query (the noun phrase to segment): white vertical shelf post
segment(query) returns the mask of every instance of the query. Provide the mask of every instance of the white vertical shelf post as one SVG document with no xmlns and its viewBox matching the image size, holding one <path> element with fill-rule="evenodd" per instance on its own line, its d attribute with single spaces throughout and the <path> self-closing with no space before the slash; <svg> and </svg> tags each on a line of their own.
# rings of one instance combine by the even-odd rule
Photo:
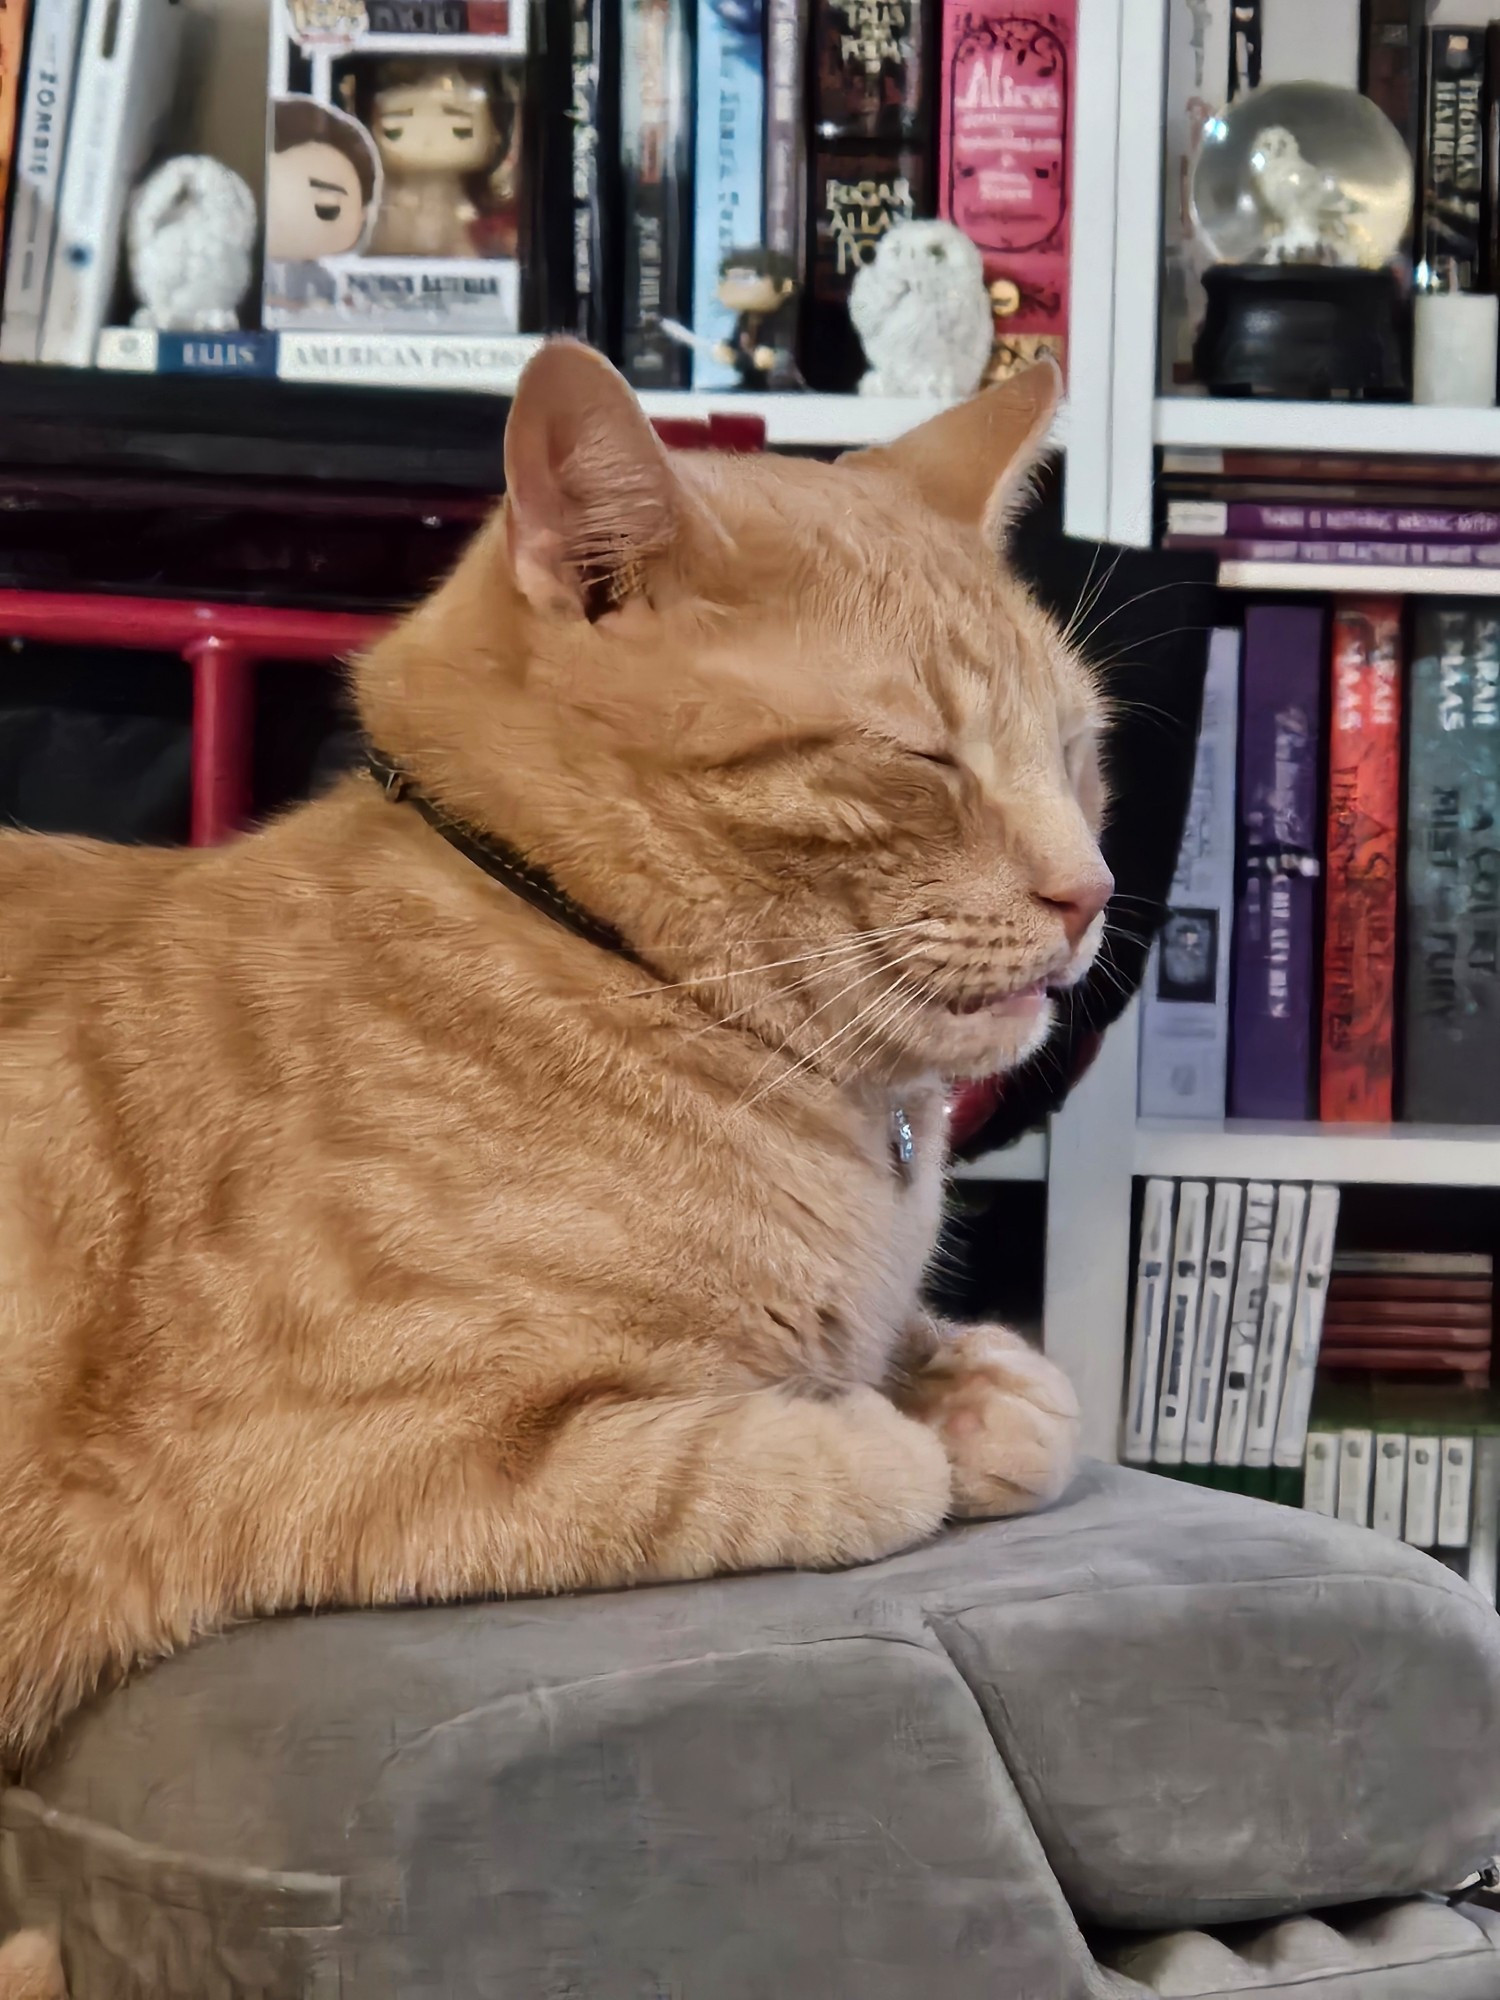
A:
<svg viewBox="0 0 1500 2000">
<path fill-rule="evenodd" d="M 1114 282 L 1112 384 L 1109 408 L 1109 539 L 1124 546 L 1147 547 L 1151 542 L 1154 453 L 1153 419 L 1158 377 L 1158 336 L 1167 0 L 1121 0 L 1119 63 L 1130 87 L 1120 93 L 1115 203 Z"/>
<path fill-rule="evenodd" d="M 1068 319 L 1068 447 L 1064 489 L 1064 532 L 1083 539 L 1104 540 L 1109 530 L 1110 415 L 1117 138 L 1120 82 L 1120 0 L 1079 0 L 1075 41 L 1069 314 Z"/>
<path fill-rule="evenodd" d="M 1095 1062 L 1051 1122 L 1049 1143 L 1043 1329 L 1044 1350 L 1069 1374 L 1082 1404 L 1081 1448 L 1089 1455 L 1111 1461 L 1117 1457 L 1125 1370 L 1126 1316 L 1130 1278 L 1130 1215 L 1137 1103 L 1138 1007 L 1133 1001 L 1119 1021 L 1107 1030 Z"/>
</svg>

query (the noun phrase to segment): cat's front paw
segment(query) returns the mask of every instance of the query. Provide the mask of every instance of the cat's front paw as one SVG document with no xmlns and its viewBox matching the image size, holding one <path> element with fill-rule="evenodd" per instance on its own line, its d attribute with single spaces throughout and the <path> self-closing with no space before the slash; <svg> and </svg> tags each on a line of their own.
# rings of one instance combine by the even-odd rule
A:
<svg viewBox="0 0 1500 2000">
<path fill-rule="evenodd" d="M 942 1439 L 953 1470 L 952 1515 L 960 1517 L 994 1517 L 1030 1511 L 1056 1498 L 1068 1483 L 1076 1459 L 1079 1407 L 1073 1387 L 1059 1368 L 1016 1334 L 998 1326 L 980 1326 L 945 1337 L 914 1382 L 907 1408 Z"/>
</svg>

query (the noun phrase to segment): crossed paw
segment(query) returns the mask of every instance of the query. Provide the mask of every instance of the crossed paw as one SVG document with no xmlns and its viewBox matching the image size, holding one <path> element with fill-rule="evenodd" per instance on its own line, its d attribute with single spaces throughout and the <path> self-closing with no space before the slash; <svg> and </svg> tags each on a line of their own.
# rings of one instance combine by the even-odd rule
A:
<svg viewBox="0 0 1500 2000">
<path fill-rule="evenodd" d="M 934 1430 L 945 1446 L 953 1471 L 952 1514 L 959 1517 L 991 1517 L 1031 1511 L 1055 1498 L 1067 1484 L 1075 1462 L 1079 1407 L 1074 1390 L 1061 1370 L 1016 1334 L 1002 1327 L 987 1324 L 946 1336 L 903 1400 L 910 1414 Z"/>
</svg>

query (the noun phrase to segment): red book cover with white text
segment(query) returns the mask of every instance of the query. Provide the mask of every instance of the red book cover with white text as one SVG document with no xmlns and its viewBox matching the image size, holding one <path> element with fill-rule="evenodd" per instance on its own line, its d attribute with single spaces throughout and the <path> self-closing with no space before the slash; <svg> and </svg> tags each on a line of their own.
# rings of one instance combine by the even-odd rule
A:
<svg viewBox="0 0 1500 2000">
<path fill-rule="evenodd" d="M 1017 346 L 1017 360 L 1031 358 L 1042 346 L 1064 359 L 1067 327 L 1076 0 L 1050 0 L 1034 7 L 1019 0 L 945 0 L 942 12 L 939 160 L 939 214 L 965 231 L 982 252 L 1000 342 Z"/>
<path fill-rule="evenodd" d="M 1392 1071 L 1399 834 L 1402 636 L 1400 599 L 1340 600 L 1333 619 L 1320 1113 L 1323 1121 L 1387 1123 L 1393 1115 Z"/>
</svg>

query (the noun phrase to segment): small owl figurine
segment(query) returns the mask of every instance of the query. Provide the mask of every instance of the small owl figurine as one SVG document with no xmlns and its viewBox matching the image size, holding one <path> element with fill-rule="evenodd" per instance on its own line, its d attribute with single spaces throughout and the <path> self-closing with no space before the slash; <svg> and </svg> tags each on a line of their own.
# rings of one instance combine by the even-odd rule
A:
<svg viewBox="0 0 1500 2000">
<path fill-rule="evenodd" d="M 184 155 L 168 160 L 142 183 L 130 201 L 127 230 L 129 272 L 139 305 L 131 323 L 163 331 L 227 332 L 239 327 L 237 309 L 250 284 L 257 227 L 256 201 L 243 180 L 220 162 L 205 156 Z"/>
<path fill-rule="evenodd" d="M 960 229 L 943 221 L 909 221 L 896 224 L 881 240 L 871 261 L 857 273 L 850 294 L 849 313 L 871 367 L 859 384 L 861 394 L 961 398 L 977 389 L 990 355 L 994 335 L 991 307 L 979 251 Z"/>
<path fill-rule="evenodd" d="M 1262 205 L 1277 226 L 1267 240 L 1266 260 L 1271 263 L 1312 262 L 1329 263 L 1342 261 L 1349 244 L 1348 217 L 1355 209 L 1329 173 L 1305 159 L 1294 133 L 1281 126 L 1270 126 L 1257 133 L 1249 164 L 1250 175 Z"/>
</svg>

